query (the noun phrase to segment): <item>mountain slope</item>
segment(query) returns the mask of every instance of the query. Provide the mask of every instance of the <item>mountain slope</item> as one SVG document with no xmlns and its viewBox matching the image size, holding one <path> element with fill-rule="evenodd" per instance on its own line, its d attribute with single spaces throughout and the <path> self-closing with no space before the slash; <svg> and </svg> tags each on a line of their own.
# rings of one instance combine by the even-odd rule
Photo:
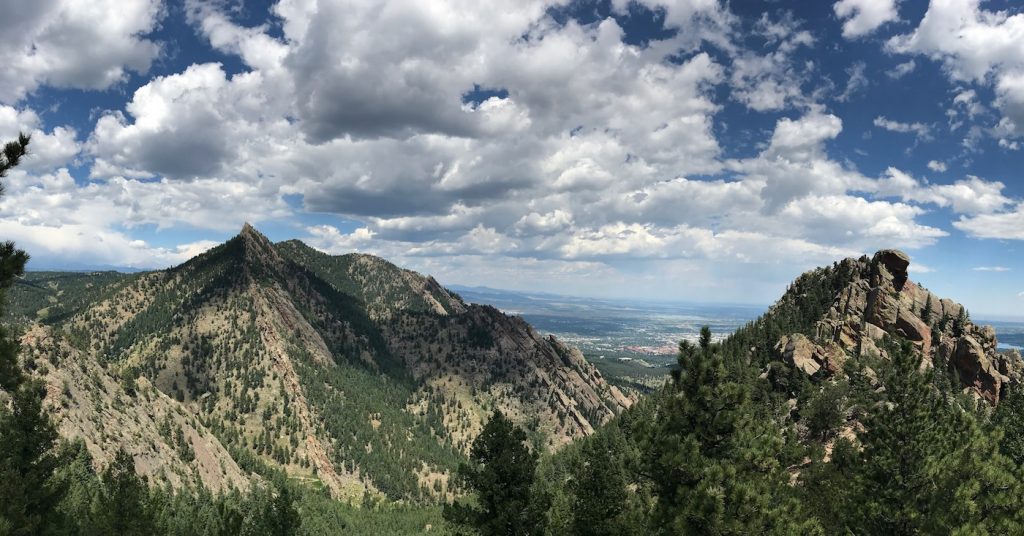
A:
<svg viewBox="0 0 1024 536">
<path fill-rule="evenodd" d="M 320 482 L 336 496 L 357 499 L 367 492 L 397 499 L 430 500 L 449 495 L 448 476 L 463 459 L 470 441 L 491 409 L 499 406 L 532 431 L 535 442 L 552 448 L 587 433 L 631 403 L 573 349 L 538 334 L 523 321 L 486 306 L 468 305 L 431 279 L 367 255 L 328 256 L 295 241 L 274 245 L 248 224 L 236 238 L 170 270 L 114 277 L 108 274 L 74 277 L 54 285 L 31 279 L 10 293 L 21 321 L 39 323 L 51 339 L 78 351 L 75 361 L 94 363 L 98 383 L 65 374 L 66 360 L 48 370 L 49 381 L 75 383 L 84 398 L 116 378 L 160 391 L 159 401 L 207 429 L 238 462 L 250 457 L 281 468 L 294 476 Z M 68 411 L 61 426 L 71 436 L 86 437 L 93 432 L 83 424 L 92 417 Z M 231 469 L 230 475 L 196 477 L 212 489 L 245 476 Z M 150 399 L 134 398 L 140 409 L 156 415 Z M 76 299 L 62 305 L 65 294 Z"/>
</svg>

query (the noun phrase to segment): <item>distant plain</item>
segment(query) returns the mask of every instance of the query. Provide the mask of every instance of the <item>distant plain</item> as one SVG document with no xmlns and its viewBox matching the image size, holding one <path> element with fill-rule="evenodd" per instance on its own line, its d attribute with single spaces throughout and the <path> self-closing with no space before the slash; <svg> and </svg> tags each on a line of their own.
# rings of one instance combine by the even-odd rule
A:
<svg viewBox="0 0 1024 536">
<path fill-rule="evenodd" d="M 592 362 L 614 383 L 647 391 L 661 383 L 676 360 L 676 347 L 681 339 L 696 341 L 700 328 L 706 324 L 711 328 L 716 340 L 723 338 L 744 324 L 756 318 L 769 308 L 767 304 L 709 304 L 586 298 L 543 293 L 531 293 L 479 287 L 452 286 L 468 302 L 493 305 L 507 314 L 520 315 L 542 333 L 551 334 L 580 348 L 588 360 Z M 992 325 L 996 331 L 1000 349 L 1024 349 L 1024 321 L 992 321 L 979 318 L 978 323 Z"/>
</svg>

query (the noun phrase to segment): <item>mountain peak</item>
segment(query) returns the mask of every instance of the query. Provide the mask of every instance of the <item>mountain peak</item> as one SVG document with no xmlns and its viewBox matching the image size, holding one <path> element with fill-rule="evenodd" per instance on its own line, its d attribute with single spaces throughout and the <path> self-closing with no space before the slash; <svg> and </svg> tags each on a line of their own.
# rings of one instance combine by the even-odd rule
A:
<svg viewBox="0 0 1024 536">
<path fill-rule="evenodd" d="M 261 245 L 264 244 L 270 245 L 271 243 L 267 237 L 260 232 L 248 222 L 245 222 L 237 237 L 249 242 L 255 242 Z"/>
<path fill-rule="evenodd" d="M 795 332 L 783 336 L 776 344 L 775 353 L 785 362 L 811 376 L 826 377 L 843 373 L 843 364 L 848 356 L 867 355 L 887 357 L 887 337 L 905 341 L 931 366 L 940 366 L 956 373 L 965 389 L 994 404 L 998 402 L 1009 384 L 1024 382 L 1024 362 L 998 353 L 994 329 L 972 323 L 963 305 L 936 295 L 908 278 L 910 257 L 898 249 L 882 249 L 870 259 L 847 259 L 829 268 L 818 269 L 798 278 L 791 290 L 773 308 L 773 314 L 804 316 L 810 321 Z"/>
<path fill-rule="evenodd" d="M 280 258 L 272 243 L 269 239 L 250 224 L 246 222 L 239 233 L 232 241 L 236 241 L 240 242 L 246 259 L 250 262 L 265 263 L 269 261 L 273 263 L 280 263 Z"/>
</svg>

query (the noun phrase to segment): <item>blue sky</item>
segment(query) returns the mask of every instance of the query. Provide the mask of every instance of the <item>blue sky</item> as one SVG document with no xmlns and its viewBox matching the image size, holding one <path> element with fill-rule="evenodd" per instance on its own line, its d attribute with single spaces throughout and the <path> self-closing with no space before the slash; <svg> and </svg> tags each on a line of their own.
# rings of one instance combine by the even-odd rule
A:
<svg viewBox="0 0 1024 536">
<path fill-rule="evenodd" d="M 47 0 L 7 7 L 0 57 L 8 67 L 0 80 L 0 136 L 32 131 L 34 156 L 8 178 L 0 209 L 0 237 L 14 239 L 34 257 L 30 268 L 159 268 L 176 264 L 229 237 L 249 220 L 274 240 L 297 238 L 328 252 L 372 252 L 450 283 L 609 297 L 768 303 L 805 269 L 888 247 L 902 248 L 913 257 L 913 277 L 938 293 L 964 301 L 976 315 L 1024 317 L 1024 176 L 1024 10 L 1013 2 L 877 0 L 739 2 L 649 0 L 588 2 L 517 0 L 491 2 L 294 0 L 270 1 Z"/>
</svg>

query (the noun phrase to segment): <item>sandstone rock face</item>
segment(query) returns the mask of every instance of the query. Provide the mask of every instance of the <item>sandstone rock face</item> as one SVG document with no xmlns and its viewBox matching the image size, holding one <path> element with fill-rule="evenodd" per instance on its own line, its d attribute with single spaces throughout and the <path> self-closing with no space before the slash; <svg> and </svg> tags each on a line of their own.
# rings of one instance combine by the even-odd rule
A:
<svg viewBox="0 0 1024 536">
<path fill-rule="evenodd" d="M 799 369 L 809 375 L 817 374 L 821 368 L 822 363 L 820 347 L 815 344 L 805 336 L 801 334 L 795 334 L 791 336 L 783 336 L 776 347 L 776 351 L 779 352 L 783 359 L 786 363 Z"/>
<path fill-rule="evenodd" d="M 924 357 L 923 366 L 947 367 L 957 371 L 965 388 L 995 405 L 1008 384 L 1024 379 L 1024 366 L 1019 355 L 996 352 L 996 333 L 991 327 L 974 325 L 967 317 L 963 306 L 951 300 L 939 297 L 909 279 L 908 270 L 910 259 L 905 253 L 895 250 L 881 250 L 871 258 L 847 259 L 832 267 L 849 276 L 844 287 L 838 291 L 830 308 L 817 323 L 814 340 L 799 334 L 782 337 L 775 348 L 778 358 L 810 375 L 828 376 L 842 372 L 842 361 L 849 355 L 875 355 L 887 358 L 882 341 L 887 336 L 910 341 L 914 350 Z"/>
</svg>

